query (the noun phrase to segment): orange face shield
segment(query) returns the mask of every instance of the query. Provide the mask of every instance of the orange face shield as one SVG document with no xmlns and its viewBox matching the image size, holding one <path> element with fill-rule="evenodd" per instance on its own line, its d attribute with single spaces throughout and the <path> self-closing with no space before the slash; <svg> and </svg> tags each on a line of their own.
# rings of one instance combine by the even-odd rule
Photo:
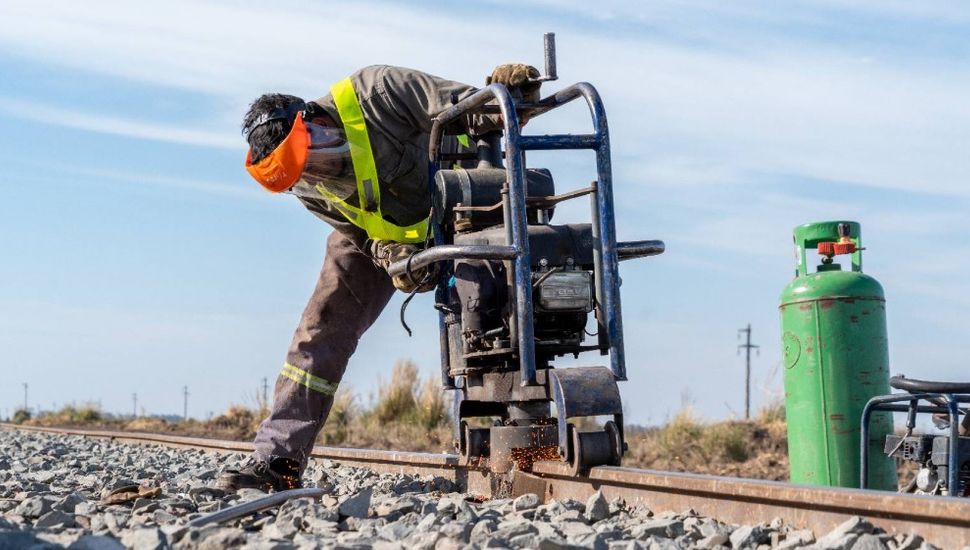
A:
<svg viewBox="0 0 970 550">
<path fill-rule="evenodd" d="M 279 193 L 289 189 L 298 182 L 305 168 L 311 141 L 302 114 L 298 113 L 295 117 L 291 130 L 285 139 L 274 149 L 272 153 L 255 164 L 251 163 L 251 150 L 247 152 L 245 166 L 250 175 L 267 190 L 274 193 Z"/>
</svg>

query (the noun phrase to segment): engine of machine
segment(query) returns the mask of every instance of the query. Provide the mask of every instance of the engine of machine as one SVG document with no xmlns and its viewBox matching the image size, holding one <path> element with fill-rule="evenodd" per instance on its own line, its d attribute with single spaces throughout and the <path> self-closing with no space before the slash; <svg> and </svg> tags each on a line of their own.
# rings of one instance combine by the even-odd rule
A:
<svg viewBox="0 0 970 550">
<path fill-rule="evenodd" d="M 593 269 L 593 236 L 591 224 L 552 224 L 555 200 L 555 187 L 550 172 L 544 169 L 528 169 L 527 173 L 528 189 L 529 248 L 533 274 L 533 304 L 537 368 L 547 367 L 549 361 L 557 356 L 584 352 L 583 344 L 588 317 L 595 304 Z M 510 315 L 508 311 L 510 280 L 503 262 L 483 260 L 463 260 L 456 263 L 447 306 L 450 341 L 459 345 L 451 346 L 452 376 L 484 368 L 495 369 L 498 360 L 504 358 L 509 369 L 517 368 L 512 355 Z M 476 168 L 438 171 L 436 179 L 445 225 L 454 228 L 454 243 L 462 245 L 506 245 L 506 232 L 502 217 L 501 201 L 507 175 L 505 169 Z"/>
</svg>

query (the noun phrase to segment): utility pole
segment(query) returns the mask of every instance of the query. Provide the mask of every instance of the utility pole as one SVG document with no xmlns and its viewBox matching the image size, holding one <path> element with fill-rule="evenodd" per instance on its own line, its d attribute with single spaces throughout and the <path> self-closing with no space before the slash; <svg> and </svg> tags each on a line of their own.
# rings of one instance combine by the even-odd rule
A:
<svg viewBox="0 0 970 550">
<path fill-rule="evenodd" d="M 740 339 L 742 333 L 746 333 L 746 343 L 738 345 L 738 351 L 740 354 L 740 349 L 744 348 L 746 352 L 746 371 L 745 394 L 745 420 L 750 419 L 750 390 L 751 368 L 751 350 L 759 348 L 761 346 L 751 344 L 751 324 L 749 323 L 746 328 L 738 330 L 738 338 Z"/>
<path fill-rule="evenodd" d="M 133 405 L 133 418 L 137 418 L 137 393 L 133 393 L 132 395 Z"/>
<path fill-rule="evenodd" d="M 183 405 L 183 421 L 187 421 L 188 417 L 187 416 L 187 403 L 189 394 L 187 386 L 183 386 L 183 398 L 184 396 Z"/>
<path fill-rule="evenodd" d="M 268 402 L 268 380 L 265 376 L 262 380 L 262 405 L 267 408 L 269 407 Z"/>
<path fill-rule="evenodd" d="M 24 411 L 29 411 L 28 406 L 28 383 L 24 382 L 23 384 L 24 392 Z"/>
</svg>

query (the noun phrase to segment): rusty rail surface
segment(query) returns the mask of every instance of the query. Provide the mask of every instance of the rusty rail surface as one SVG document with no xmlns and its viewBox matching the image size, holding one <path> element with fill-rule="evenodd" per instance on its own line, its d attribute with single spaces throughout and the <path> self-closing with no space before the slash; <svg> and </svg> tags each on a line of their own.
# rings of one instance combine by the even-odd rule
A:
<svg viewBox="0 0 970 550">
<path fill-rule="evenodd" d="M 520 474 L 515 492 L 536 492 L 547 500 L 559 498 L 584 498 L 596 490 L 602 490 L 607 498 L 621 498 L 631 505 L 645 506 L 655 511 L 692 509 L 701 514 L 727 522 L 746 524 L 780 518 L 795 526 L 812 529 L 818 537 L 825 534 L 852 516 L 861 516 L 890 533 L 918 533 L 928 541 L 943 548 L 961 548 L 970 543 L 970 499 L 924 496 L 881 491 L 799 485 L 772 481 L 613 467 L 595 467 L 586 478 L 572 477 L 566 465 L 554 462 L 542 462 L 535 465 L 531 474 Z"/>
<path fill-rule="evenodd" d="M 613 467 L 596 467 L 585 477 L 571 476 L 566 465 L 556 462 L 538 462 L 531 473 L 515 472 L 510 480 L 512 496 L 534 492 L 547 500 L 565 498 L 584 500 L 600 489 L 607 498 L 623 498 L 629 505 L 644 506 L 656 512 L 670 510 L 679 512 L 689 509 L 725 522 L 749 524 L 780 518 L 797 527 L 811 529 L 820 537 L 852 516 L 861 516 L 890 533 L 918 533 L 928 541 L 943 548 L 960 548 L 970 544 L 970 499 L 908 495 L 868 490 L 808 486 L 769 481 Z M 360 449 L 351 449 L 316 446 L 311 457 L 386 473 L 432 474 L 452 480 L 467 492 L 491 497 L 496 483 L 485 470 L 462 465 L 457 455 Z M 0 428 L 111 439 L 118 442 L 150 444 L 224 452 L 251 452 L 251 443 L 151 433 L 49 428 L 0 423 Z"/>
</svg>

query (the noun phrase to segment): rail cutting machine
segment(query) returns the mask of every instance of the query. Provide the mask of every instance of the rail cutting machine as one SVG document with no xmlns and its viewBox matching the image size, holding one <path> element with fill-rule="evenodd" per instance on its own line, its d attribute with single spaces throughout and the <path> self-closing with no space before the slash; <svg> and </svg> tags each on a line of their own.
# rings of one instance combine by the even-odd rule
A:
<svg viewBox="0 0 970 550">
<path fill-rule="evenodd" d="M 526 103 L 501 84 L 488 85 L 435 117 L 430 138 L 433 245 L 388 269 L 392 277 L 439 261 L 442 269 L 434 300 L 439 313 L 442 385 L 455 391 L 455 446 L 464 461 L 485 463 L 493 473 L 506 473 L 515 468 L 527 468 L 536 459 L 560 458 L 579 474 L 596 465 L 619 465 L 625 449 L 621 400 L 617 382 L 626 380 L 618 261 L 661 254 L 665 243 L 657 240 L 618 242 L 616 237 L 609 133 L 604 105 L 593 85 L 580 81 L 534 103 Z M 550 170 L 526 167 L 527 150 L 595 151 L 597 179 L 587 186 L 558 194 Z M 563 105 L 580 99 L 586 102 L 592 121 L 593 133 L 542 135 L 522 135 L 519 120 L 550 115 Z M 444 153 L 442 145 L 450 125 L 462 116 L 501 115 L 503 131 L 473 137 L 476 146 L 457 153 Z M 553 224 L 557 204 L 583 198 L 589 202 L 590 223 Z M 588 352 L 610 357 L 608 366 L 554 367 L 556 359 Z M 475 271 L 488 274 L 493 282 L 479 286 L 488 296 L 461 295 L 463 276 Z M 541 81 L 557 80 L 554 35 L 545 36 L 546 69 Z M 602 428 L 586 417 L 608 418 Z M 468 304 L 480 302 L 476 312 L 469 311 Z"/>
</svg>

